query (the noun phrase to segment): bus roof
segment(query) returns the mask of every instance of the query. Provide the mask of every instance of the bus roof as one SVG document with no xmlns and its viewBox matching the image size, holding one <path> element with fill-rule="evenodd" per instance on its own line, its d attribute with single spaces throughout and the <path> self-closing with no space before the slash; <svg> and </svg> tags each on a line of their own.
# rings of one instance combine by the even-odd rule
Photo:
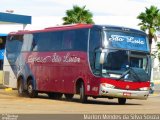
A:
<svg viewBox="0 0 160 120">
<path fill-rule="evenodd" d="M 40 30 L 35 30 L 31 31 L 27 30 L 21 30 L 17 32 L 13 32 L 9 33 L 9 35 L 24 34 L 36 33 L 41 32 L 46 32 L 55 31 L 70 30 L 75 29 L 86 28 L 90 28 L 94 25 L 90 24 L 75 24 L 71 25 L 67 25 L 59 26 L 51 27 Z"/>
<path fill-rule="evenodd" d="M 31 31 L 27 30 L 21 30 L 17 32 L 13 32 L 9 33 L 9 35 L 13 35 L 28 34 L 42 32 L 58 31 L 67 30 L 77 29 L 84 28 L 91 28 L 93 27 L 98 29 L 113 30 L 127 31 L 134 32 L 142 34 L 144 34 L 146 33 L 140 30 L 138 30 L 131 28 L 119 26 L 109 25 L 101 25 L 85 24 L 72 24 L 70 25 L 66 25 L 51 27 L 39 30 L 35 30 Z"/>
<path fill-rule="evenodd" d="M 116 30 L 123 31 L 127 31 L 125 32 L 129 31 L 128 32 L 130 31 L 131 32 L 143 34 L 147 34 L 143 31 L 139 30 L 127 27 L 122 26 L 108 25 L 95 25 L 93 26 L 99 29 L 110 30 L 114 30 L 118 31 Z"/>
</svg>

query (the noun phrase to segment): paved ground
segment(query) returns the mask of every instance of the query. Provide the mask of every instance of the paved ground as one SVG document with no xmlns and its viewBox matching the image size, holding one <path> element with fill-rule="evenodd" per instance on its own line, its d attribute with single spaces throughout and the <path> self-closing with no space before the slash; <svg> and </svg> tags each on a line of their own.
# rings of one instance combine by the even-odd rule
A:
<svg viewBox="0 0 160 120">
<path fill-rule="evenodd" d="M 160 95 L 156 94 L 155 96 L 154 94 L 149 97 L 148 100 L 128 100 L 126 105 L 119 105 L 117 101 L 117 99 L 112 100 L 106 99 L 95 99 L 89 98 L 89 102 L 86 104 L 79 103 L 79 99 L 76 95 L 73 100 L 73 101 L 70 102 L 65 100 L 64 98 L 61 100 L 54 100 L 50 99 L 45 95 L 41 95 L 37 98 L 18 97 L 17 93 L 18 92 L 14 90 L 12 91 L 4 91 L 4 89 L 0 89 L 0 113 L 19 114 L 24 114 L 22 113 L 29 114 L 155 114 L 159 114 L 160 112 Z"/>
</svg>

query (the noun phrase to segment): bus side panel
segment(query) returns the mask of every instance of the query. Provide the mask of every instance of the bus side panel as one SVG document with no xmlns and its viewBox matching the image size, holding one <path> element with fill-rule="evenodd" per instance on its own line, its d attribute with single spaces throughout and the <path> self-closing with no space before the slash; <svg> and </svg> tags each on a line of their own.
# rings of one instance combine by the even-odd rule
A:
<svg viewBox="0 0 160 120">
<path fill-rule="evenodd" d="M 63 66 L 63 74 L 62 74 L 64 82 L 64 92 L 69 93 L 75 93 L 76 81 L 79 79 L 83 80 L 86 84 L 86 77 L 85 77 L 87 73 L 86 71 L 87 61 L 87 54 L 84 52 L 67 52 L 66 56 L 64 53 L 65 58 L 62 66 Z"/>
<path fill-rule="evenodd" d="M 86 53 L 82 52 L 47 52 L 43 53 L 32 53 L 28 58 L 27 62 L 32 66 L 31 68 L 32 72 L 34 68 L 36 71 L 34 74 L 35 79 L 37 84 L 36 88 L 40 91 L 51 92 L 57 92 L 70 93 L 74 93 L 75 91 L 75 86 L 74 86 L 77 79 L 82 78 L 84 77 L 86 73 L 84 68 L 85 68 L 87 61 Z"/>
</svg>

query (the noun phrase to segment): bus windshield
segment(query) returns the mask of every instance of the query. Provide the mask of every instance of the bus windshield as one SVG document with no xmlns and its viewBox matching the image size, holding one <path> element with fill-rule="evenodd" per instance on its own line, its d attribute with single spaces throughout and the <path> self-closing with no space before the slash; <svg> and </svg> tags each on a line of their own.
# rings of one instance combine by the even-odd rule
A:
<svg viewBox="0 0 160 120">
<path fill-rule="evenodd" d="M 150 74 L 150 64 L 149 50 L 148 46 L 147 37 L 144 35 L 126 32 L 120 32 L 114 31 L 116 32 L 110 31 L 103 31 L 102 43 L 102 47 L 96 48 L 94 51 L 94 55 L 90 50 L 90 62 L 91 68 L 94 74 L 98 76 L 107 77 L 112 78 L 119 79 L 123 78 L 123 80 L 126 79 L 129 81 L 147 81 L 151 78 L 149 78 Z M 103 49 L 104 56 L 104 60 L 103 65 L 100 61 L 100 56 L 102 52 Z M 137 76 L 139 76 L 139 77 L 138 79 Z M 140 78 L 142 76 L 144 77 Z"/>
<path fill-rule="evenodd" d="M 148 55 L 144 53 L 140 53 L 131 51 L 121 50 L 106 49 L 104 50 L 105 52 L 104 59 L 104 63 L 102 64 L 101 65 L 99 61 L 100 59 L 100 52 L 97 51 L 96 54 L 95 65 L 95 69 L 93 71 L 94 74 L 97 75 L 102 75 L 104 77 L 118 78 L 117 79 L 121 78 L 122 75 L 126 73 L 126 75 L 131 71 L 127 71 L 131 68 L 134 70 L 134 74 L 137 76 L 140 75 L 140 76 L 145 75 L 145 77 L 148 77 L 150 74 L 149 60 L 150 60 Z M 132 81 L 137 81 L 137 80 L 133 78 L 131 79 L 127 79 L 127 76 L 122 76 L 125 77 L 126 77 L 127 80 Z M 142 81 L 147 81 L 150 79 L 146 78 L 148 79 L 146 79 Z M 141 72 L 141 75 L 140 74 Z"/>
</svg>

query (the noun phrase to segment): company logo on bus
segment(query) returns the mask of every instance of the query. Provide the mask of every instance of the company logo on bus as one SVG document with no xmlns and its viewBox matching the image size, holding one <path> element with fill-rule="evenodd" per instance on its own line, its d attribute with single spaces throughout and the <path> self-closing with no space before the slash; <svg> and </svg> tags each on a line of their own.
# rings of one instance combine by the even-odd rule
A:
<svg viewBox="0 0 160 120">
<path fill-rule="evenodd" d="M 69 63 L 80 63 L 80 59 L 81 60 L 79 57 L 73 56 L 69 53 L 65 54 L 67 55 L 61 56 L 56 53 L 52 54 L 54 55 L 44 56 L 45 57 L 40 56 L 30 55 L 28 58 L 28 63 L 35 63 L 33 62 L 44 63 L 51 62 L 55 63 L 56 61 L 56 63 L 60 62 Z"/>
<path fill-rule="evenodd" d="M 134 44 L 144 44 L 144 40 L 143 42 L 142 39 L 134 37 L 129 36 L 117 35 L 111 35 L 111 38 L 109 38 L 110 41 L 123 42 L 123 41 Z"/>
<path fill-rule="evenodd" d="M 131 87 L 128 85 L 126 85 L 126 89 L 129 89 Z"/>
</svg>

